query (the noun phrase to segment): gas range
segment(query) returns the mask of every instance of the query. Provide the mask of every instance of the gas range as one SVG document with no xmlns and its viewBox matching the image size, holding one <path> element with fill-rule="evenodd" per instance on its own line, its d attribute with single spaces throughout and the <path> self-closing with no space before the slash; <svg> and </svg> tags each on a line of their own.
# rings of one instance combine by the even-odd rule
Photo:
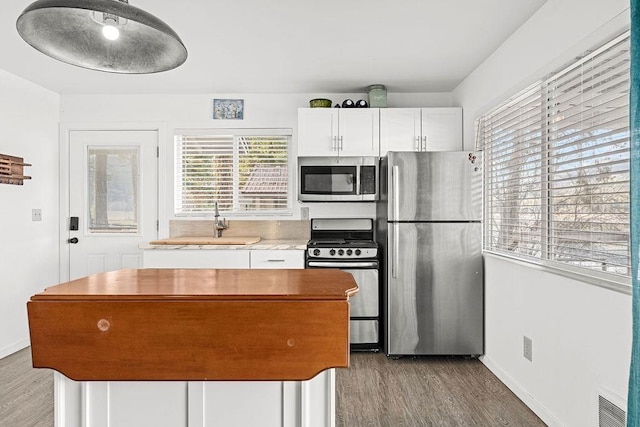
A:
<svg viewBox="0 0 640 427">
<path fill-rule="evenodd" d="M 340 269 L 351 274 L 354 278 L 358 286 L 358 292 L 349 299 L 351 332 L 350 336 L 351 350 L 379 351 L 380 304 L 378 246 L 374 240 L 374 219 L 352 219 L 311 219 L 311 239 L 308 244 L 305 268 L 323 268 Z"/>
</svg>

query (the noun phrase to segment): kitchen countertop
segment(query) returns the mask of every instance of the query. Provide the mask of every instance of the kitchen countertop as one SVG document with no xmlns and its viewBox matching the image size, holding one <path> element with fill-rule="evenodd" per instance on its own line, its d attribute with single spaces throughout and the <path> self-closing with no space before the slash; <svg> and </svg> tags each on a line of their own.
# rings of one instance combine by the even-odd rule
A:
<svg viewBox="0 0 640 427">
<path fill-rule="evenodd" d="M 165 380 L 208 381 L 215 380 L 308 380 L 325 369 L 349 366 L 349 297 L 358 292 L 357 284 L 349 273 L 336 270 L 294 270 L 134 269 L 101 273 L 51 287 L 33 296 L 27 304 L 34 367 L 55 369 L 72 379 L 81 381 L 128 380 L 136 381 Z"/>
<path fill-rule="evenodd" d="M 262 240 L 255 244 L 241 245 L 152 245 L 148 243 L 139 244 L 139 248 L 145 250 L 229 250 L 306 250 L 308 239 L 300 240 Z"/>
</svg>

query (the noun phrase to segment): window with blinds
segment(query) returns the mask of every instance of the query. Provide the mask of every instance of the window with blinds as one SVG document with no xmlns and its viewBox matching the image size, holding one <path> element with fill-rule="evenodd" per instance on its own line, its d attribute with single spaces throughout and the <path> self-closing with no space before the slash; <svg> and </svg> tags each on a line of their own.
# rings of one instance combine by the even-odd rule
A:
<svg viewBox="0 0 640 427">
<path fill-rule="evenodd" d="M 620 36 L 548 78 L 533 85 L 480 117 L 477 122 L 477 146 L 483 150 L 485 205 L 484 250 L 567 268 L 586 269 L 630 277 L 629 158 L 629 33 Z"/>
<path fill-rule="evenodd" d="M 202 215 L 214 213 L 214 202 L 218 202 L 219 210 L 225 214 L 247 214 L 286 213 L 290 212 L 289 199 L 289 183 L 288 150 L 291 132 L 283 131 L 239 131 L 231 133 L 212 133 L 208 134 L 183 132 L 175 136 L 175 215 Z"/>
</svg>

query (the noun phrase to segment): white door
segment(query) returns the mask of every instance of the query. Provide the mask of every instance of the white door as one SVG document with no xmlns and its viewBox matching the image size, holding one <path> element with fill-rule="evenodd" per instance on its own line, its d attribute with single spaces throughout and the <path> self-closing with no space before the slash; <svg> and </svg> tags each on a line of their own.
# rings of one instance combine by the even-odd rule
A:
<svg viewBox="0 0 640 427">
<path fill-rule="evenodd" d="M 69 138 L 69 241 L 69 280 L 101 272 L 121 269 L 142 267 L 142 253 L 137 247 L 141 243 L 157 239 L 157 199 L 158 195 L 157 180 L 157 161 L 158 131 L 71 131 Z M 73 226 L 76 217 L 77 227 Z"/>
</svg>

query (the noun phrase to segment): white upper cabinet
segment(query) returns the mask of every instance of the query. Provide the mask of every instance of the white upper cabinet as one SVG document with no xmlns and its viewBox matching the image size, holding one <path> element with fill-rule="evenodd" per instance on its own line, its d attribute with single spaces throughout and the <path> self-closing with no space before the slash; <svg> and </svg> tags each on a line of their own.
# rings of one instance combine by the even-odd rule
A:
<svg viewBox="0 0 640 427">
<path fill-rule="evenodd" d="M 458 151 L 463 149 L 462 136 L 462 108 L 454 107 L 449 108 L 422 108 L 422 135 L 424 142 L 424 151 Z"/>
<path fill-rule="evenodd" d="M 400 108 L 380 109 L 380 156 L 384 155 L 389 151 L 457 151 L 463 149 L 462 140 L 462 109 L 457 107 L 446 107 L 444 108 Z"/>
<path fill-rule="evenodd" d="M 298 109 L 298 156 L 338 156 L 338 141 L 337 143 L 338 129 L 338 110 L 331 108 Z"/>
<path fill-rule="evenodd" d="M 421 108 L 387 108 L 380 111 L 380 155 L 384 155 L 389 151 L 421 151 L 422 138 L 421 137 Z"/>
<path fill-rule="evenodd" d="M 333 108 L 300 108 L 298 112 L 298 156 L 379 156 L 379 108 L 351 108 L 347 109 Z"/>
</svg>

